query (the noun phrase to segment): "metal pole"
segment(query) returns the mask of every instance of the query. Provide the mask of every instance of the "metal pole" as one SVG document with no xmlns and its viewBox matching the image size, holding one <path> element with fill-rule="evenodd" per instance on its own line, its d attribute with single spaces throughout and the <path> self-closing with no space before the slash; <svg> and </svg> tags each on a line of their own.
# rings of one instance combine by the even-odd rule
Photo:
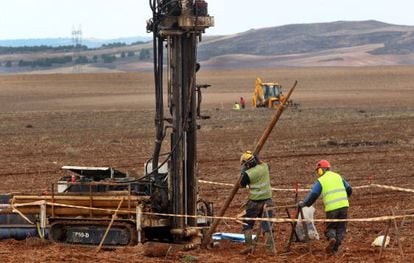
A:
<svg viewBox="0 0 414 263">
<path fill-rule="evenodd" d="M 54 195 L 54 185 L 52 182 L 52 191 L 51 195 L 52 199 L 52 208 L 51 206 L 52 210 L 51 208 L 52 212 L 52 217 L 56 216 L 55 215 L 55 211 L 54 206 L 55 202 Z"/>
<path fill-rule="evenodd" d="M 141 244 L 142 242 L 142 213 L 143 205 L 141 204 L 136 207 L 136 220 L 137 236 L 138 243 Z"/>
<path fill-rule="evenodd" d="M 279 119 L 283 111 L 285 104 L 289 99 L 297 84 L 297 80 L 294 84 L 290 90 L 286 97 L 286 98 L 278 108 L 275 113 L 271 121 L 263 133 L 253 152 L 255 156 L 260 152 L 264 144 L 268 138 L 275 125 Z M 218 217 L 222 217 L 225 213 L 230 204 L 238 190 L 240 188 L 241 176 L 237 176 L 239 177 L 234 185 L 230 194 L 226 200 L 223 206 L 219 212 Z M 212 224 L 203 240 L 202 245 L 203 247 L 207 247 L 211 240 L 211 237 L 221 220 L 222 219 L 214 219 Z"/>
<path fill-rule="evenodd" d="M 41 205 L 40 206 L 40 225 L 41 235 L 41 239 L 44 239 L 45 235 L 45 233 L 47 226 L 47 221 L 46 210 L 47 212 L 46 205 L 46 201 L 43 201 Z"/>
</svg>

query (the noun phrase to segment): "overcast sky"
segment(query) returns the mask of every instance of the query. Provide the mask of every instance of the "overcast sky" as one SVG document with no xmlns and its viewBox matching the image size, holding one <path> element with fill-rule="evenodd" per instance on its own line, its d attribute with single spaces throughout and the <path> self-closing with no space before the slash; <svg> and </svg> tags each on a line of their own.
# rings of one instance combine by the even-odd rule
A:
<svg viewBox="0 0 414 263">
<path fill-rule="evenodd" d="M 0 39 L 44 38 L 49 37 L 71 37 L 72 28 L 81 25 L 83 38 L 112 38 L 136 36 L 147 36 L 145 29 L 146 20 L 152 16 L 147 0 L 0 0 Z M 341 20 L 351 21 L 372 19 L 394 24 L 407 25 L 414 25 L 414 0 L 408 0 L 257 0 L 253 1 L 245 0 L 208 0 L 210 15 L 215 17 L 215 27 L 207 30 L 208 35 L 239 33 L 254 28 L 269 27 L 297 23 L 331 22 Z"/>
</svg>

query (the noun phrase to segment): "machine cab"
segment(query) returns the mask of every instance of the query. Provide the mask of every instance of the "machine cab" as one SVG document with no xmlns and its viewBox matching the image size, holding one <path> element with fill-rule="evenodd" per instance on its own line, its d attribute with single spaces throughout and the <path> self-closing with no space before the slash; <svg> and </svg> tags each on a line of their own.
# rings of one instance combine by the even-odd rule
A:
<svg viewBox="0 0 414 263">
<path fill-rule="evenodd" d="M 264 95 L 264 99 L 267 100 L 271 98 L 279 98 L 281 94 L 281 87 L 279 84 L 275 83 L 273 84 L 263 84 Z"/>
</svg>

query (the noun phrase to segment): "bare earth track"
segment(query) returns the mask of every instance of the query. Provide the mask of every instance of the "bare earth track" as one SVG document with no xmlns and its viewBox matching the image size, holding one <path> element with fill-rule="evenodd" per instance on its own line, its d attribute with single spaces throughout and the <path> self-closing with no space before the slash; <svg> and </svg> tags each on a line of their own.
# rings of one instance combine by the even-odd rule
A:
<svg viewBox="0 0 414 263">
<path fill-rule="evenodd" d="M 414 189 L 414 67 L 370 67 L 366 68 L 302 68 L 260 69 L 225 71 L 201 71 L 197 82 L 213 84 L 203 95 L 202 113 L 212 118 L 200 121 L 201 128 L 198 134 L 198 167 L 199 179 L 220 182 L 233 183 L 239 175 L 238 159 L 242 151 L 253 148 L 272 115 L 271 111 L 263 109 L 254 110 L 249 107 L 241 112 L 232 111 L 230 106 L 242 96 L 249 100 L 256 76 L 269 81 L 279 81 L 287 89 L 296 79 L 300 82 L 292 98 L 301 105 L 299 109 L 286 110 L 262 151 L 261 158 L 271 165 L 272 185 L 278 188 L 293 188 L 297 178 L 301 188 L 309 188 L 315 179 L 313 169 L 315 162 L 322 158 L 329 159 L 333 165 L 353 186 L 366 185 L 371 175 L 374 183 L 397 186 Z M 153 122 L 155 109 L 151 73 L 115 73 L 111 74 L 45 75 L 18 75 L 0 76 L 0 147 L 1 153 L 0 192 L 45 192 L 62 174 L 59 167 L 67 165 L 111 166 L 141 175 L 144 163 L 151 155 L 155 134 Z M 144 257 L 140 246 L 95 253 L 95 249 L 67 247 L 31 239 L 24 241 L 0 240 L 1 262 L 153 262 L 188 261 L 196 259 L 200 262 L 224 262 L 230 259 L 235 262 L 272 260 L 300 262 L 374 262 L 379 252 L 369 244 L 384 230 L 386 222 L 373 223 L 351 223 L 340 255 L 334 259 L 325 257 L 323 241 L 312 241 L 313 255 L 308 255 L 305 244 L 294 244 L 290 253 L 283 252 L 290 229 L 288 224 L 275 225 L 278 254 L 275 258 L 264 255 L 261 250 L 247 257 L 237 254 L 242 245 L 224 242 L 219 248 L 172 253 L 161 259 Z M 414 194 L 376 189 L 355 190 L 351 200 L 350 219 L 391 215 L 391 209 L 414 209 Z M 200 184 L 200 197 L 214 202 L 217 212 L 230 191 L 228 187 Z M 407 262 L 413 260 L 414 224 L 410 224 L 402 239 L 403 248 Z M 226 215 L 235 216 L 246 199 L 246 191 L 240 190 Z M 293 204 L 294 193 L 275 192 L 274 199 L 277 204 Z M 385 251 L 384 256 L 386 262 L 401 261 L 396 243 L 394 247 Z M 241 232 L 239 224 L 229 221 L 220 225 L 219 231 Z M 317 203 L 316 218 L 324 218 L 321 201 Z M 317 223 L 318 233 L 323 234 L 323 224 Z M 165 143 L 165 152 L 170 146 Z M 276 216 L 285 216 L 281 211 Z"/>
</svg>

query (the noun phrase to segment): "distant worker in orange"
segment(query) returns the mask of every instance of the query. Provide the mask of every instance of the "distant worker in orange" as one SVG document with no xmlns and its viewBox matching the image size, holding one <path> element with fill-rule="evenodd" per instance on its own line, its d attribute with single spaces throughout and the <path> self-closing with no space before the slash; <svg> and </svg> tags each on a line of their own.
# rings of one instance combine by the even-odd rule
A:
<svg viewBox="0 0 414 263">
<path fill-rule="evenodd" d="M 337 173 L 330 171 L 331 165 L 327 160 L 320 160 L 316 166 L 316 171 L 319 177 L 315 183 L 311 191 L 305 199 L 305 200 L 298 203 L 298 207 L 310 206 L 315 202 L 320 195 L 322 195 L 327 219 L 347 219 L 349 203 L 348 199 L 352 193 L 352 189 L 348 182 Z M 325 250 L 329 254 L 337 254 L 346 232 L 346 222 L 327 222 L 326 225 L 325 235 L 328 241 L 328 244 Z"/>
<path fill-rule="evenodd" d="M 240 103 L 241 109 L 245 109 L 245 102 L 243 98 L 244 97 L 240 97 Z"/>
</svg>

